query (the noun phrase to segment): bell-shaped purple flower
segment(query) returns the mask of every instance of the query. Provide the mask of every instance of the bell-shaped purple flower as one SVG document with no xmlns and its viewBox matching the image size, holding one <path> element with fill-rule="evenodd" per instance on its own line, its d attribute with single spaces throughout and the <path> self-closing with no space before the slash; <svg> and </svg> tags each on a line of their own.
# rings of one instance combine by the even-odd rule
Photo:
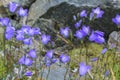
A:
<svg viewBox="0 0 120 80">
<path fill-rule="evenodd" d="M 25 34 L 29 34 L 28 33 L 31 28 L 31 27 L 27 25 L 23 25 L 25 26 L 22 26 L 21 31 L 25 33 Z"/>
<path fill-rule="evenodd" d="M 18 15 L 22 17 L 29 15 L 28 14 L 28 10 L 27 9 L 23 9 L 21 6 L 20 9 L 18 11 Z"/>
<path fill-rule="evenodd" d="M 20 64 L 24 64 L 25 62 L 25 56 L 23 56 L 19 59 L 18 63 Z"/>
<path fill-rule="evenodd" d="M 16 34 L 16 40 L 20 41 L 24 40 L 24 35 L 20 34 Z"/>
<path fill-rule="evenodd" d="M 28 54 L 30 57 L 34 58 L 38 57 L 36 55 L 36 51 L 37 50 L 33 49 L 29 51 Z"/>
<path fill-rule="evenodd" d="M 74 35 L 76 37 L 79 39 L 82 39 L 84 36 L 84 34 L 82 30 L 80 29 L 79 31 L 78 29 Z"/>
<path fill-rule="evenodd" d="M 10 26 L 8 27 L 6 27 L 5 36 L 6 39 L 9 40 L 13 37 L 15 32 L 15 28 Z"/>
<path fill-rule="evenodd" d="M 25 60 L 24 64 L 27 66 L 31 66 L 33 62 L 30 58 L 25 58 Z"/>
<path fill-rule="evenodd" d="M 90 16 L 89 20 L 90 18 L 90 21 L 93 19 L 94 15 L 93 11 L 92 13 L 91 11 L 89 18 Z"/>
<path fill-rule="evenodd" d="M 107 70 L 104 75 L 107 76 L 111 73 L 109 72 L 111 71 Z"/>
<path fill-rule="evenodd" d="M 120 25 L 120 15 L 117 14 L 115 18 L 112 18 L 112 23 L 113 21 L 116 25 Z"/>
<path fill-rule="evenodd" d="M 51 62 L 54 63 L 58 62 L 57 61 L 57 59 L 56 58 L 52 58 Z"/>
<path fill-rule="evenodd" d="M 87 15 L 86 10 L 82 10 L 80 14 L 80 17 L 87 17 Z"/>
<path fill-rule="evenodd" d="M 41 34 L 40 29 L 41 28 L 32 28 L 34 31 L 34 35 Z"/>
<path fill-rule="evenodd" d="M 50 35 L 43 34 L 41 37 L 42 44 L 46 44 L 45 45 L 49 42 L 51 37 L 50 36 Z"/>
<path fill-rule="evenodd" d="M 19 60 L 19 64 L 23 64 L 27 66 L 28 66 L 32 65 L 33 61 L 31 59 L 24 56 L 22 56 Z"/>
<path fill-rule="evenodd" d="M 20 4 L 18 4 L 14 2 L 10 2 L 9 5 L 9 11 L 13 13 L 15 12 L 19 5 Z"/>
<path fill-rule="evenodd" d="M 77 19 L 77 18 L 74 14 L 73 16 L 73 20 L 76 21 Z"/>
<path fill-rule="evenodd" d="M 89 40 L 92 41 L 97 42 L 95 43 L 101 44 L 105 42 L 104 35 L 104 33 L 100 31 L 96 30 L 98 31 L 92 31 L 91 35 L 89 36 Z"/>
<path fill-rule="evenodd" d="M 96 18 L 101 18 L 104 13 L 104 11 L 100 10 L 100 7 L 95 8 L 97 9 L 92 9 L 92 11 L 96 16 Z"/>
<path fill-rule="evenodd" d="M 0 21 L 2 26 L 8 26 L 10 21 L 10 19 L 6 17 L 7 18 L 1 18 Z"/>
<path fill-rule="evenodd" d="M 23 43 L 27 45 L 31 45 L 32 43 L 32 38 L 27 38 L 23 40 Z"/>
<path fill-rule="evenodd" d="M 82 31 L 84 36 L 88 35 L 90 33 L 90 29 L 89 26 L 87 26 L 83 25 L 82 27 Z"/>
<path fill-rule="evenodd" d="M 97 56 L 96 58 L 92 58 L 91 61 L 97 61 L 98 60 Z"/>
<path fill-rule="evenodd" d="M 84 62 L 81 62 L 79 66 L 79 75 L 81 76 L 85 76 L 88 71 L 89 69 L 90 71 L 91 66 L 87 66 Z"/>
<path fill-rule="evenodd" d="M 70 31 L 69 27 L 64 27 L 66 28 L 60 28 L 60 34 L 64 36 L 64 37 L 68 37 L 69 35 L 69 29 Z"/>
<path fill-rule="evenodd" d="M 26 71 L 24 75 L 27 76 L 32 76 L 32 72 L 30 71 Z"/>
<path fill-rule="evenodd" d="M 80 20 L 74 24 L 75 28 L 79 28 L 81 26 L 82 20 Z"/>
<path fill-rule="evenodd" d="M 70 61 L 70 57 L 68 55 L 62 54 L 60 56 L 60 60 L 62 63 L 66 63 Z"/>
<path fill-rule="evenodd" d="M 51 61 L 50 58 L 46 57 L 45 56 L 44 61 L 46 66 L 50 66 L 51 65 Z"/>
<path fill-rule="evenodd" d="M 106 53 L 108 49 L 106 48 L 105 48 L 100 52 L 103 54 L 105 54 Z"/>
<path fill-rule="evenodd" d="M 51 59 L 53 57 L 54 51 L 53 50 L 49 50 L 47 51 L 45 56 Z"/>
</svg>

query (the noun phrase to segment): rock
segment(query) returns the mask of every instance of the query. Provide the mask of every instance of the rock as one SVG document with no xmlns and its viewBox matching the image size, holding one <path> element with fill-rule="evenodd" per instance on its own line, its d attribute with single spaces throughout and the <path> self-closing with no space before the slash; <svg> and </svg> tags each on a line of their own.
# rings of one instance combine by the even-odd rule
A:
<svg viewBox="0 0 120 80">
<path fill-rule="evenodd" d="M 36 19 L 37 19 L 42 15 L 47 12 L 48 9 L 54 6 L 61 4 L 63 2 L 67 2 L 65 3 L 71 4 L 77 7 L 84 6 L 94 6 L 94 7 L 99 5 L 103 5 L 109 2 L 110 4 L 111 2 L 111 0 L 36 0 L 35 3 L 33 3 L 30 9 L 29 13 L 28 20 L 30 20 L 32 21 L 27 23 L 30 25 L 32 25 Z"/>
<path fill-rule="evenodd" d="M 19 4 L 20 4 L 25 7 L 29 7 L 35 0 L 0 0 L 0 6 L 4 6 L 5 7 L 11 2 L 15 2 Z"/>
<path fill-rule="evenodd" d="M 115 31 L 114 31 L 109 35 L 108 44 L 111 49 L 112 46 L 112 48 L 116 47 L 119 48 L 120 46 L 120 30 L 119 32 Z"/>
</svg>

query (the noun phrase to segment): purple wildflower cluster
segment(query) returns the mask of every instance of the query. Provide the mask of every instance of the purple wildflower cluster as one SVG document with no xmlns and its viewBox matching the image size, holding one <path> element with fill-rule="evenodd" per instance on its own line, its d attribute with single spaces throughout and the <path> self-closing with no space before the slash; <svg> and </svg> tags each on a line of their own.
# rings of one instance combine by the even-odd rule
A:
<svg viewBox="0 0 120 80">
<path fill-rule="evenodd" d="M 15 37 L 16 41 L 20 41 L 25 45 L 32 45 L 35 34 L 36 35 L 40 36 L 42 38 L 40 38 L 43 45 L 47 45 L 51 40 L 51 36 L 44 33 L 43 35 L 40 31 L 40 28 L 37 28 L 26 25 L 21 25 L 23 26 L 19 29 L 16 29 L 13 27 L 9 18 L 5 17 L 0 19 L 0 24 L 3 26 L 5 26 L 5 37 L 8 41 L 9 40 Z M 105 41 L 104 36 L 104 32 L 97 30 L 90 30 L 90 26 L 86 25 L 83 25 L 82 20 L 84 18 L 89 16 L 89 19 L 91 20 L 97 18 L 101 18 L 104 13 L 105 12 L 101 10 L 100 7 L 95 8 L 97 9 L 92 9 L 92 11 L 89 15 L 86 10 L 82 10 L 79 15 L 81 19 L 77 21 L 77 18 L 74 14 L 73 19 L 76 21 L 74 25 L 75 29 L 77 29 L 74 34 L 74 37 L 78 39 L 78 40 L 82 40 L 83 38 L 88 37 L 88 40 L 92 42 L 95 42 L 99 44 L 103 44 Z M 32 66 L 33 62 L 34 64 L 34 59 L 38 58 L 37 57 L 37 53 L 36 49 L 31 49 L 19 59 L 18 63 L 21 65 L 28 66 L 26 67 Z M 15 13 L 21 17 L 24 17 L 28 15 L 28 9 L 25 9 L 18 4 L 14 2 L 10 2 L 9 6 L 9 10 L 11 13 Z M 48 50 L 45 55 L 44 60 L 46 66 L 49 66 L 57 62 L 57 58 L 55 58 L 54 51 L 55 50 Z M 86 74 L 91 68 L 91 66 L 87 65 L 83 62 L 81 62 L 79 66 L 79 75 L 82 76 L 86 75 Z M 64 38 L 68 38 L 70 35 L 71 30 L 70 27 L 66 26 L 68 27 L 60 28 L 60 36 L 61 34 Z M 59 56 L 59 60 L 60 62 L 65 64 L 69 62 L 70 60 L 70 56 L 64 53 L 63 53 Z M 112 19 L 113 22 L 118 25 L 120 24 L 120 15 L 117 15 L 116 17 Z M 27 71 L 23 74 L 26 76 L 32 76 L 32 72 L 31 71 Z M 107 50 L 107 48 L 104 48 L 101 53 L 104 54 Z M 92 58 L 91 61 L 95 61 L 99 59 L 97 58 Z"/>
<path fill-rule="evenodd" d="M 48 50 L 45 55 L 45 59 L 44 59 L 46 66 L 50 66 L 51 64 L 56 63 L 57 60 L 54 55 L 54 51 L 52 50 Z M 60 62 L 63 63 L 68 63 L 70 61 L 70 57 L 67 55 L 63 53 L 62 53 L 59 58 Z"/>
</svg>

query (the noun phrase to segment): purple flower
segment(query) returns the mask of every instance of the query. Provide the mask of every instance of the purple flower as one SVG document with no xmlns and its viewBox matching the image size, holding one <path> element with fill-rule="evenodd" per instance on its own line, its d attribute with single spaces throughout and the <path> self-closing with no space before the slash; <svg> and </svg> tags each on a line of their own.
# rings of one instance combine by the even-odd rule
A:
<svg viewBox="0 0 120 80">
<path fill-rule="evenodd" d="M 5 36 L 6 39 L 9 40 L 14 36 L 15 28 L 10 26 L 11 27 L 6 27 Z"/>
<path fill-rule="evenodd" d="M 46 66 L 50 66 L 51 65 L 51 61 L 50 58 L 46 57 L 45 56 L 44 61 Z"/>
<path fill-rule="evenodd" d="M 69 35 L 69 29 L 70 31 L 69 27 L 64 27 L 66 28 L 60 28 L 60 34 L 64 36 L 64 37 L 68 37 Z"/>
<path fill-rule="evenodd" d="M 87 26 L 83 25 L 82 27 L 82 31 L 84 34 L 83 35 L 85 36 L 89 34 L 90 33 L 90 29 L 89 26 Z"/>
<path fill-rule="evenodd" d="M 52 60 L 52 63 L 56 63 L 57 59 L 56 58 L 52 58 L 51 62 Z"/>
<path fill-rule="evenodd" d="M 33 49 L 29 51 L 28 54 L 30 57 L 34 58 L 38 57 L 36 55 L 36 51 L 37 50 Z"/>
<path fill-rule="evenodd" d="M 27 34 L 31 36 L 38 35 L 36 34 L 41 34 L 40 31 L 40 29 L 38 28 L 30 28 L 27 30 Z"/>
<path fill-rule="evenodd" d="M 105 54 L 107 50 L 107 48 L 105 48 L 100 52 L 103 54 Z"/>
<path fill-rule="evenodd" d="M 54 51 L 53 50 L 49 50 L 47 51 L 45 56 L 51 59 L 53 57 Z"/>
<path fill-rule="evenodd" d="M 96 58 L 92 58 L 91 61 L 97 61 L 98 60 L 97 56 Z"/>
<path fill-rule="evenodd" d="M 49 42 L 51 37 L 50 36 L 50 35 L 43 34 L 41 37 L 42 44 L 46 44 L 45 45 Z"/>
<path fill-rule="evenodd" d="M 75 15 L 73 15 L 73 20 L 76 21 L 77 19 Z"/>
<path fill-rule="evenodd" d="M 6 17 L 7 18 L 1 18 L 1 20 L 0 21 L 2 26 L 8 26 L 10 21 L 10 19 Z"/>
<path fill-rule="evenodd" d="M 80 14 L 80 17 L 86 17 L 87 15 L 86 10 L 82 10 Z"/>
<path fill-rule="evenodd" d="M 89 36 L 89 40 L 92 41 L 97 42 L 95 43 L 101 44 L 105 42 L 104 35 L 104 33 L 100 31 L 92 31 L 91 35 Z"/>
<path fill-rule="evenodd" d="M 27 66 L 31 66 L 33 62 L 30 58 L 25 58 L 24 64 Z"/>
<path fill-rule="evenodd" d="M 19 59 L 18 63 L 20 64 L 24 64 L 25 60 L 25 56 L 23 56 Z"/>
<path fill-rule="evenodd" d="M 32 43 L 32 38 L 27 38 L 23 40 L 23 43 L 27 45 L 31 45 Z"/>
<path fill-rule="evenodd" d="M 25 33 L 25 34 L 29 34 L 28 33 L 31 28 L 31 27 L 27 25 L 23 25 L 25 26 L 22 26 L 21 31 Z"/>
<path fill-rule="evenodd" d="M 92 20 L 94 16 L 94 13 L 92 11 L 90 14 L 90 20 Z"/>
<path fill-rule="evenodd" d="M 32 65 L 32 60 L 28 58 L 27 58 L 24 56 L 22 56 L 19 60 L 19 64 L 26 64 L 24 65 L 28 66 Z"/>
<path fill-rule="evenodd" d="M 20 9 L 18 11 L 18 15 L 22 17 L 29 15 L 28 14 L 27 12 L 29 11 L 27 9 L 23 9 L 21 6 Z"/>
<path fill-rule="evenodd" d="M 62 54 L 60 56 L 60 60 L 62 63 L 66 63 L 70 61 L 70 57 L 68 55 Z"/>
<path fill-rule="evenodd" d="M 107 70 L 104 75 L 107 76 L 110 74 L 109 70 Z"/>
<path fill-rule="evenodd" d="M 91 66 L 87 66 L 84 62 L 81 62 L 79 66 L 79 75 L 81 76 L 85 76 L 88 71 L 89 69 L 90 71 Z"/>
<path fill-rule="evenodd" d="M 79 39 L 82 39 L 84 36 L 84 34 L 82 30 L 80 29 L 79 31 L 78 29 L 74 35 L 76 37 Z"/>
<path fill-rule="evenodd" d="M 24 75 L 27 76 L 32 76 L 32 72 L 30 71 L 26 71 Z"/>
<path fill-rule="evenodd" d="M 9 5 L 9 11 L 13 13 L 14 13 L 19 5 L 20 4 L 18 4 L 14 2 L 10 2 Z"/>
<path fill-rule="evenodd" d="M 82 20 L 80 20 L 74 24 L 75 28 L 79 28 L 82 22 Z"/>
<path fill-rule="evenodd" d="M 41 34 L 40 29 L 41 28 L 32 28 L 34 31 L 34 35 Z"/>
<path fill-rule="evenodd" d="M 95 8 L 97 9 L 92 9 L 92 11 L 96 16 L 96 18 L 101 18 L 104 13 L 104 11 L 100 10 L 100 7 Z"/>
<path fill-rule="evenodd" d="M 16 40 L 20 41 L 24 40 L 24 35 L 21 34 L 17 34 L 16 36 Z"/>
<path fill-rule="evenodd" d="M 112 18 L 112 20 L 116 25 L 120 25 L 120 15 L 117 14 L 115 18 Z"/>
</svg>

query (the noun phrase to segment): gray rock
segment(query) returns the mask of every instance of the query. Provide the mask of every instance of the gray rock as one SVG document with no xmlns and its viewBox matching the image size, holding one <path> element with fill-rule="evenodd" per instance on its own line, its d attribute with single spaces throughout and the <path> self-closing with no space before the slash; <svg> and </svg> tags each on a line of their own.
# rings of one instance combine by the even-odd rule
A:
<svg viewBox="0 0 120 80">
<path fill-rule="evenodd" d="M 0 6 L 6 6 L 11 2 L 15 2 L 22 5 L 23 6 L 28 7 L 36 0 L 1 0 L 0 2 Z"/>
<path fill-rule="evenodd" d="M 111 49 L 112 46 L 112 48 L 116 47 L 119 48 L 120 46 L 120 32 L 114 31 L 109 35 L 108 44 Z"/>
<path fill-rule="evenodd" d="M 103 5 L 107 3 L 107 2 L 111 2 L 111 0 L 36 0 L 35 3 L 33 3 L 30 9 L 29 13 L 28 20 L 33 20 L 30 22 L 28 22 L 28 25 L 32 25 L 36 19 L 37 19 L 42 15 L 47 12 L 48 9 L 54 6 L 58 5 L 63 2 L 68 2 L 66 3 L 71 4 L 78 7 L 83 6 L 94 6 Z"/>
</svg>

